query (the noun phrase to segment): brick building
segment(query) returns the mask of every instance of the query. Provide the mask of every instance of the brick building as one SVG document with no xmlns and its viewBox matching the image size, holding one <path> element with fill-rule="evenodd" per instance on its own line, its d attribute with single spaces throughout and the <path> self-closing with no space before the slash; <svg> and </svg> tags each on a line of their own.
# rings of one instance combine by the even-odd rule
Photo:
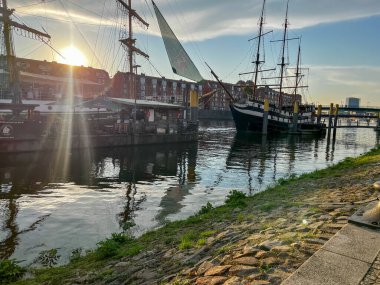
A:
<svg viewBox="0 0 380 285">
<path fill-rule="evenodd" d="M 189 103 L 189 95 L 191 90 L 197 91 L 200 97 L 201 96 L 213 90 L 218 90 L 215 95 L 210 98 L 201 101 L 200 108 L 215 110 L 229 110 L 229 97 L 216 81 L 207 81 L 203 83 L 197 83 L 180 80 L 168 79 L 165 78 L 148 76 L 144 74 L 132 75 L 132 81 L 130 73 L 118 72 L 113 78 L 110 92 L 110 96 L 114 97 L 134 99 L 134 94 L 136 94 L 136 99 L 160 101 L 160 102 L 177 104 L 181 105 L 185 105 Z M 231 84 L 226 84 L 227 87 L 232 94 L 234 94 L 234 86 Z M 131 93 L 131 89 L 136 91 Z"/>
<path fill-rule="evenodd" d="M 16 63 L 17 67 L 20 72 L 20 84 L 22 94 L 22 98 L 30 99 L 51 100 L 55 100 L 67 97 L 68 94 L 72 94 L 75 97 L 86 99 L 94 98 L 105 93 L 108 89 L 111 82 L 108 72 L 103 70 L 90 67 L 76 66 L 72 66 L 55 62 L 51 62 L 28 59 L 17 58 Z M 3 56 L 0 60 L 0 98 L 6 98 L 9 96 L 8 91 L 8 83 L 6 69 L 6 62 Z"/>
</svg>

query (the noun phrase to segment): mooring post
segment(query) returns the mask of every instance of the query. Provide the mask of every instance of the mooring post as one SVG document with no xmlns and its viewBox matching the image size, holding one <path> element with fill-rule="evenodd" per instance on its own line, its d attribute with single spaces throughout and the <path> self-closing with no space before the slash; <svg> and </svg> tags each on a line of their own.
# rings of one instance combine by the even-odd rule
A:
<svg viewBox="0 0 380 285">
<path fill-rule="evenodd" d="M 339 104 L 336 104 L 335 112 L 334 123 L 333 137 L 335 140 L 336 136 L 336 133 L 338 120 L 339 112 Z"/>
<path fill-rule="evenodd" d="M 321 122 L 322 109 L 322 105 L 318 105 L 317 116 L 317 124 L 320 124 Z"/>
<path fill-rule="evenodd" d="M 268 132 L 268 122 L 269 106 L 269 101 L 270 100 L 266 99 L 264 101 L 264 106 L 263 121 L 262 130 L 262 134 L 266 135 Z"/>
<path fill-rule="evenodd" d="M 190 93 L 190 119 L 193 123 L 194 122 L 198 121 L 198 113 L 199 105 L 198 94 L 195 90 L 191 90 Z"/>
<path fill-rule="evenodd" d="M 298 131 L 298 125 L 299 109 L 299 105 L 297 101 L 294 104 L 293 120 L 292 125 L 292 132 L 294 132 L 294 133 Z"/>
<path fill-rule="evenodd" d="M 330 103 L 329 115 L 328 120 L 328 137 L 332 136 L 331 135 L 332 119 L 333 112 L 334 110 L 333 103 Z"/>
</svg>

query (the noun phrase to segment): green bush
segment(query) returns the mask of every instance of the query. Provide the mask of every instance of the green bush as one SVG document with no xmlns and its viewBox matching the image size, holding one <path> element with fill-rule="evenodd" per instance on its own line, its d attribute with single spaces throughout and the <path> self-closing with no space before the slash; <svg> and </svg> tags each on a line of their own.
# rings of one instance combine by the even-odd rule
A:
<svg viewBox="0 0 380 285">
<path fill-rule="evenodd" d="M 97 247 L 96 253 L 99 259 L 103 259 L 115 256 L 118 254 L 120 249 L 122 245 L 127 243 L 128 242 L 133 241 L 133 238 L 129 236 L 122 233 L 113 233 L 111 237 L 103 241 L 98 242 L 97 244 L 98 248 Z"/>
<path fill-rule="evenodd" d="M 245 207 L 246 205 L 246 201 L 245 201 L 247 197 L 245 193 L 236 190 L 232 190 L 227 196 L 226 202 L 225 200 L 226 205 L 233 207 Z"/>
<path fill-rule="evenodd" d="M 13 282 L 21 278 L 25 271 L 25 269 L 24 269 L 17 264 L 15 260 L 10 260 L 4 259 L 6 260 L 0 260 L 0 284 L 5 284 L 11 282 Z"/>
<path fill-rule="evenodd" d="M 200 215 L 208 213 L 214 208 L 210 202 L 209 202 L 204 206 L 202 206 L 202 207 L 198 213 L 198 215 Z"/>
</svg>

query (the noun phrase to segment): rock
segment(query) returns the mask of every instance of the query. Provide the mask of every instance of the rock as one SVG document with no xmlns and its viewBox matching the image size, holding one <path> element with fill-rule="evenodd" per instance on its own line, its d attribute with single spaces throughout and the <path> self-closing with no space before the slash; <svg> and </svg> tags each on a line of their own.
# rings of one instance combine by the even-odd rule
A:
<svg viewBox="0 0 380 285">
<path fill-rule="evenodd" d="M 214 264 L 208 261 L 203 262 L 199 267 L 198 266 L 197 273 L 198 275 L 202 275 L 208 270 L 214 266 Z"/>
<path fill-rule="evenodd" d="M 287 252 L 291 250 L 291 247 L 286 245 L 282 245 L 280 246 L 276 246 L 272 247 L 272 251 L 283 252 Z"/>
<path fill-rule="evenodd" d="M 330 215 L 326 214 L 325 215 L 321 215 L 319 218 L 319 220 L 323 221 L 327 221 L 331 219 L 332 217 Z"/>
<path fill-rule="evenodd" d="M 314 244 L 324 245 L 326 241 L 321 239 L 305 239 L 306 244 L 307 243 Z"/>
<path fill-rule="evenodd" d="M 334 223 L 336 224 L 327 224 L 324 226 L 332 229 L 336 229 L 340 230 L 343 226 L 344 225 L 340 224 Z"/>
<path fill-rule="evenodd" d="M 130 266 L 130 262 L 120 262 L 116 264 L 113 266 L 117 268 Z"/>
<path fill-rule="evenodd" d="M 250 283 L 248 284 L 251 285 L 267 285 L 272 284 L 268 281 L 264 280 L 255 280 Z"/>
<path fill-rule="evenodd" d="M 196 251 L 191 255 L 182 259 L 181 263 L 184 264 L 191 263 L 193 264 L 199 261 L 201 257 L 202 254 L 209 249 L 208 246 L 204 246 L 202 247 Z"/>
<path fill-rule="evenodd" d="M 280 263 L 279 260 L 274 257 L 269 257 L 262 260 L 263 265 L 264 264 L 268 265 L 272 266 L 270 265 L 275 265 Z"/>
<path fill-rule="evenodd" d="M 287 278 L 290 274 L 290 273 L 285 272 L 281 270 L 276 269 L 271 275 L 270 273 L 269 279 L 268 281 L 272 284 L 279 284 Z"/>
<path fill-rule="evenodd" d="M 256 248 L 248 245 L 246 245 L 243 250 L 242 254 L 247 255 L 247 256 L 250 255 L 254 255 L 260 250 Z"/>
<path fill-rule="evenodd" d="M 243 257 L 233 260 L 233 264 L 244 265 L 255 266 L 259 265 L 259 262 L 257 258 L 253 257 Z"/>
<path fill-rule="evenodd" d="M 217 240 L 227 238 L 232 236 L 234 234 L 229 230 L 222 232 L 218 234 L 215 238 Z"/>
<path fill-rule="evenodd" d="M 220 264 L 223 265 L 229 264 L 231 259 L 233 259 L 231 255 L 227 254 L 228 255 L 224 255 L 220 260 Z"/>
<path fill-rule="evenodd" d="M 262 250 L 258 252 L 255 256 L 256 258 L 261 259 L 269 256 L 269 252 L 267 251 Z"/>
<path fill-rule="evenodd" d="M 227 265 L 223 266 L 216 266 L 211 268 L 206 271 L 204 275 L 207 276 L 213 276 L 220 275 L 224 273 L 230 268 L 231 268 L 231 265 Z"/>
<path fill-rule="evenodd" d="M 215 285 L 222 284 L 229 278 L 225 277 L 219 276 L 216 276 L 212 277 L 201 277 L 196 280 L 195 284 L 198 285 Z"/>
<path fill-rule="evenodd" d="M 274 240 L 275 241 L 267 240 L 259 244 L 259 248 L 266 251 L 270 251 L 271 250 L 273 246 L 282 245 L 283 243 L 282 241 Z"/>
<path fill-rule="evenodd" d="M 263 238 L 263 235 L 261 234 L 257 234 L 259 233 L 251 235 L 248 237 L 248 240 L 254 241 L 255 242 Z"/>
<path fill-rule="evenodd" d="M 136 275 L 136 277 L 146 280 L 152 280 L 157 279 L 157 273 L 155 271 L 147 269 L 146 269 L 139 271 Z"/>
<path fill-rule="evenodd" d="M 259 269 L 257 267 L 241 265 L 234 265 L 236 266 L 232 266 L 229 270 L 229 275 L 237 276 L 241 277 L 245 277 L 250 275 L 251 274 L 255 273 L 259 273 Z"/>
<path fill-rule="evenodd" d="M 318 221 L 320 222 L 313 223 L 308 226 L 310 229 L 314 230 L 319 228 L 325 223 L 322 221 Z"/>
<path fill-rule="evenodd" d="M 176 249 L 174 248 L 171 249 L 165 252 L 165 255 L 164 253 L 163 258 L 168 259 L 172 258 L 176 251 Z"/>
<path fill-rule="evenodd" d="M 241 280 L 242 279 L 236 276 L 235 276 L 231 278 L 226 281 L 223 285 L 240 285 L 242 284 Z"/>
</svg>

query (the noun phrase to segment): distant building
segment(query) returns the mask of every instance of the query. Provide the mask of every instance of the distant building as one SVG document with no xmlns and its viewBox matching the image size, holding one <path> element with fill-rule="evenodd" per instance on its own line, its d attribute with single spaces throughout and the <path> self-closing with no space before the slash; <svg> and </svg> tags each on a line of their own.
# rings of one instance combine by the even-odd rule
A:
<svg viewBox="0 0 380 285">
<path fill-rule="evenodd" d="M 359 108 L 360 106 L 360 98 L 351 97 L 347 97 L 349 98 L 346 98 L 346 106 L 352 108 Z"/>
<path fill-rule="evenodd" d="M 90 67 L 78 66 L 72 66 L 58 63 L 54 61 L 52 62 L 20 58 L 16 58 L 16 65 L 20 73 L 20 85 L 22 94 L 22 98 L 27 99 L 50 100 L 54 100 L 66 98 L 70 95 L 76 97 L 86 99 L 92 99 L 107 92 L 111 81 L 108 72 L 103 70 Z M 0 98 L 9 98 L 6 59 L 5 61 L 3 55 L 0 59 Z"/>
<path fill-rule="evenodd" d="M 133 75 L 128 72 L 117 72 L 112 80 L 112 86 L 109 93 L 111 97 L 135 99 L 133 94 L 136 94 L 136 99 L 150 100 L 181 105 L 189 105 L 189 95 L 191 90 L 197 91 L 199 97 L 213 90 L 218 90 L 212 97 L 201 100 L 200 107 L 202 109 L 217 110 L 229 110 L 229 97 L 224 90 L 220 87 L 218 83 L 214 81 L 207 81 L 200 83 L 190 82 L 182 80 L 167 79 L 164 77 L 154 77 L 143 74 Z M 233 84 L 225 83 L 226 86 L 230 93 L 235 94 L 236 89 Z"/>
</svg>

